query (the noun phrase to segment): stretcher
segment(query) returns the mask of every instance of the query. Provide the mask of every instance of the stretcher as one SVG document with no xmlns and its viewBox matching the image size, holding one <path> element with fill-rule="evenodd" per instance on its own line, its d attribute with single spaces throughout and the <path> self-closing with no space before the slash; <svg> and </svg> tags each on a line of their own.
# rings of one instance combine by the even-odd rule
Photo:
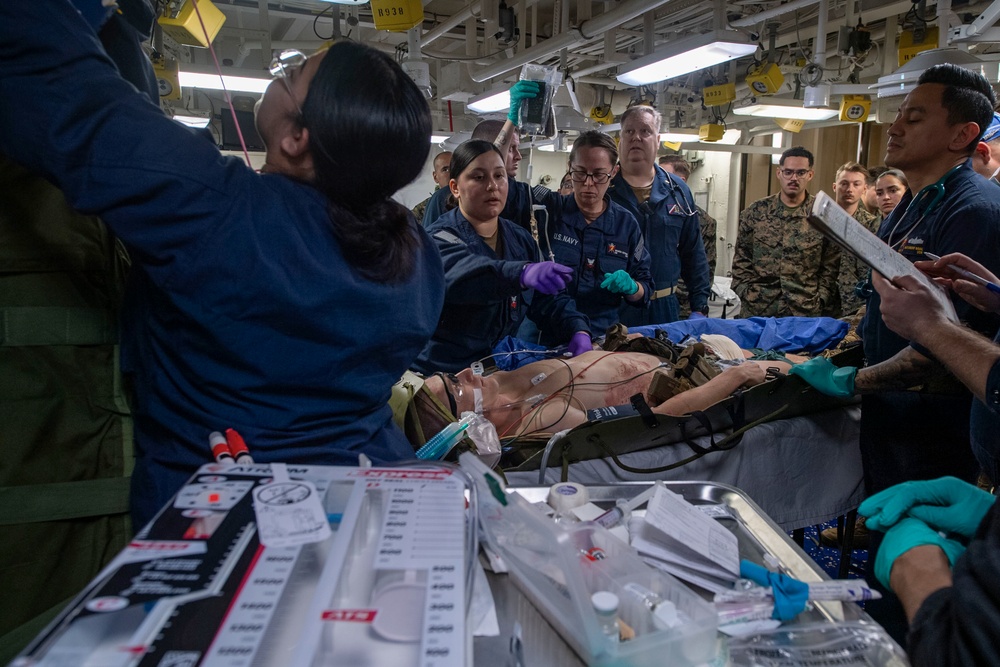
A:
<svg viewBox="0 0 1000 667">
<path fill-rule="evenodd" d="M 588 422 L 559 435 L 507 442 L 500 465 L 511 484 L 520 485 L 575 481 L 589 485 L 660 479 L 711 481 L 741 487 L 782 527 L 790 529 L 827 521 L 857 506 L 863 496 L 861 464 L 858 446 L 860 411 L 857 399 L 836 399 L 821 394 L 797 376 L 780 376 L 724 399 L 705 410 L 674 418 L 650 412 L 620 419 Z M 861 350 L 856 347 L 834 355 L 831 359 L 838 366 L 860 364 Z"/>
</svg>

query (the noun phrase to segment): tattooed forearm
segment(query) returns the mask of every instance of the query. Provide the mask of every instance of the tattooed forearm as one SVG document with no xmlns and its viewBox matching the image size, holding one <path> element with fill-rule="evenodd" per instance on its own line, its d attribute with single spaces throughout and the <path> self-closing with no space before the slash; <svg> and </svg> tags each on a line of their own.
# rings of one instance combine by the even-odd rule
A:
<svg viewBox="0 0 1000 667">
<path fill-rule="evenodd" d="M 893 357 L 885 361 L 859 370 L 856 377 L 855 388 L 858 393 L 870 393 L 887 390 L 903 390 L 923 384 L 948 372 L 935 361 L 924 356 L 909 346 Z"/>
</svg>

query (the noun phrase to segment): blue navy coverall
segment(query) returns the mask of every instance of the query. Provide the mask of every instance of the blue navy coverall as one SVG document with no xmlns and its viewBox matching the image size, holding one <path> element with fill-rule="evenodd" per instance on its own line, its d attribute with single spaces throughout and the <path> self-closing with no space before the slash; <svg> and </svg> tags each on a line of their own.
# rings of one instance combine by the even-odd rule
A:
<svg viewBox="0 0 1000 667">
<path fill-rule="evenodd" d="M 655 173 L 650 196 L 647 202 L 639 204 L 632 189 L 620 172 L 613 179 L 608 192 L 613 201 L 630 212 L 637 220 L 651 258 L 651 273 L 654 289 L 658 292 L 676 287 L 678 278 L 683 277 L 689 291 L 692 312 L 706 312 L 711 289 L 711 280 L 696 208 L 689 187 L 681 180 L 655 164 Z M 657 298 L 652 293 L 648 309 L 621 308 L 621 321 L 628 326 L 635 326 L 673 322 L 679 318 L 679 306 L 675 294 Z"/>
<path fill-rule="evenodd" d="M 970 426 L 972 451 L 981 468 L 995 485 L 1000 485 L 1000 360 L 992 366 L 987 379 L 985 402 L 973 400 L 971 411 Z M 994 342 L 1000 344 L 1000 330 L 994 338 Z"/>
<path fill-rule="evenodd" d="M 504 209 L 500 212 L 500 217 L 514 222 L 526 230 L 530 230 L 531 196 L 528 184 L 520 182 L 508 176 L 508 195 Z M 422 222 L 424 227 L 428 228 L 441 216 L 446 212 L 445 204 L 450 193 L 450 188 L 444 187 L 434 192 L 428 202 Z"/>
<path fill-rule="evenodd" d="M 537 322 L 541 331 L 541 342 L 545 345 L 565 344 L 576 331 L 589 331 L 593 337 L 603 336 L 608 327 L 619 322 L 619 308 L 625 301 L 633 310 L 644 310 L 648 304 L 651 290 L 650 256 L 633 215 L 606 197 L 606 210 L 589 225 L 579 209 L 573 195 L 564 195 L 535 188 L 535 194 L 548 211 L 549 221 L 539 220 L 539 230 L 548 246 L 543 245 L 543 253 L 553 252 L 556 261 L 574 269 L 573 279 L 564 291 L 552 296 L 536 294 L 531 317 Z M 620 269 L 625 270 L 645 290 L 642 299 L 634 303 L 600 286 L 606 274 Z"/>
<path fill-rule="evenodd" d="M 98 214 L 128 248 L 133 260 L 130 290 L 124 309 L 123 349 L 134 385 L 137 460 L 132 479 L 133 516 L 140 527 L 166 502 L 198 465 L 209 462 L 208 433 L 232 426 L 244 436 L 256 461 L 285 461 L 303 464 L 355 464 L 361 451 L 380 462 L 411 458 L 414 450 L 394 424 L 387 402 L 392 387 L 433 333 L 444 298 L 443 270 L 436 247 L 414 219 L 409 222 L 418 247 L 414 272 L 401 284 L 379 284 L 363 278 L 349 265 L 333 232 L 326 197 L 309 185 L 277 174 L 258 174 L 237 159 L 222 157 L 214 146 L 168 118 L 120 77 L 80 14 L 64 1 L 0 4 L 0 152 L 49 177 L 79 211 Z"/>
<path fill-rule="evenodd" d="M 530 234 L 505 218 L 499 218 L 498 252 L 494 252 L 478 234 L 459 209 L 455 208 L 445 213 L 427 228 L 440 252 L 445 271 L 445 303 L 434 333 L 413 365 L 414 370 L 427 374 L 438 371 L 457 372 L 492 354 L 493 348 L 502 337 L 515 334 L 527 310 L 520 279 L 522 271 L 527 264 L 538 261 L 538 250 Z"/>
<path fill-rule="evenodd" d="M 974 483 L 979 469 L 970 445 L 970 409 L 973 399 L 968 390 L 956 388 L 952 394 L 888 390 L 862 396 L 860 444 L 866 492 L 870 495 L 901 482 L 951 475 Z M 995 274 L 1000 270 L 1000 189 L 973 171 L 969 160 L 946 180 L 944 198 L 929 211 L 930 197 L 906 213 L 913 196 L 909 191 L 879 228 L 879 236 L 910 260 L 923 259 L 924 251 L 940 255 L 959 252 L 976 259 Z M 911 344 L 884 325 L 880 313 L 880 295 L 873 291 L 860 327 L 868 366 L 885 361 Z M 971 328 L 992 337 L 1000 327 L 1000 316 L 981 312 L 957 296 L 953 300 L 957 316 Z M 865 608 L 901 642 L 904 619 L 897 599 L 891 594 Z M 872 534 L 869 558 L 873 560 L 881 541 L 881 533 Z M 882 589 L 872 575 L 869 582 Z M 929 352 L 913 346 L 928 357 Z"/>
</svg>

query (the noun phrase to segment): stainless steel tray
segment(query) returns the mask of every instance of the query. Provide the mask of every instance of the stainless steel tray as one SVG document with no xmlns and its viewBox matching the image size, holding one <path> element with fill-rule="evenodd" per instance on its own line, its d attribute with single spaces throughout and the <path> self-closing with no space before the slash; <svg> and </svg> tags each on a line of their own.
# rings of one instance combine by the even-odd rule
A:
<svg viewBox="0 0 1000 667">
<path fill-rule="evenodd" d="M 737 537 L 741 557 L 763 565 L 765 553 L 775 557 L 785 573 L 806 582 L 826 580 L 830 577 L 768 517 L 751 499 L 738 489 L 724 484 L 701 482 L 663 482 L 670 489 L 695 505 L 726 505 L 734 517 L 716 519 Z M 499 637 L 477 637 L 474 641 L 475 665 L 508 665 L 509 661 L 509 644 L 515 620 L 522 626 L 524 665 L 580 665 L 584 664 L 562 640 L 556 632 L 506 576 L 488 573 L 496 604 L 500 630 Z M 869 618 L 856 603 L 822 602 L 800 615 L 793 623 L 833 622 Z M 651 484 L 643 482 L 587 486 L 592 503 L 610 508 L 617 499 L 631 498 Z M 549 487 L 530 486 L 526 487 L 509 487 L 508 491 L 519 493 L 531 502 L 545 502 Z M 643 515 L 643 509 L 634 514 Z"/>
</svg>

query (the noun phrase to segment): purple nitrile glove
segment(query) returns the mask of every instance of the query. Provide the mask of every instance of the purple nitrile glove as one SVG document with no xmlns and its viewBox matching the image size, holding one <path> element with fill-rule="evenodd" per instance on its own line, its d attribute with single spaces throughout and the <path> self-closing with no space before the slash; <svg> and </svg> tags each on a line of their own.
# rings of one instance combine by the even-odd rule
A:
<svg viewBox="0 0 1000 667">
<path fill-rule="evenodd" d="M 589 333 L 585 332 L 577 332 L 572 337 L 568 345 L 568 350 L 571 354 L 571 356 L 576 357 L 585 352 L 593 350 L 593 344 Z"/>
<path fill-rule="evenodd" d="M 699 319 L 703 319 L 707 317 L 707 316 L 700 312 L 694 311 L 692 311 L 688 319 L 691 320 Z"/>
<path fill-rule="evenodd" d="M 566 287 L 572 278 L 573 271 L 570 267 L 551 261 L 527 264 L 522 271 L 521 278 L 521 285 L 526 288 L 530 288 L 547 295 L 555 294 Z"/>
</svg>

